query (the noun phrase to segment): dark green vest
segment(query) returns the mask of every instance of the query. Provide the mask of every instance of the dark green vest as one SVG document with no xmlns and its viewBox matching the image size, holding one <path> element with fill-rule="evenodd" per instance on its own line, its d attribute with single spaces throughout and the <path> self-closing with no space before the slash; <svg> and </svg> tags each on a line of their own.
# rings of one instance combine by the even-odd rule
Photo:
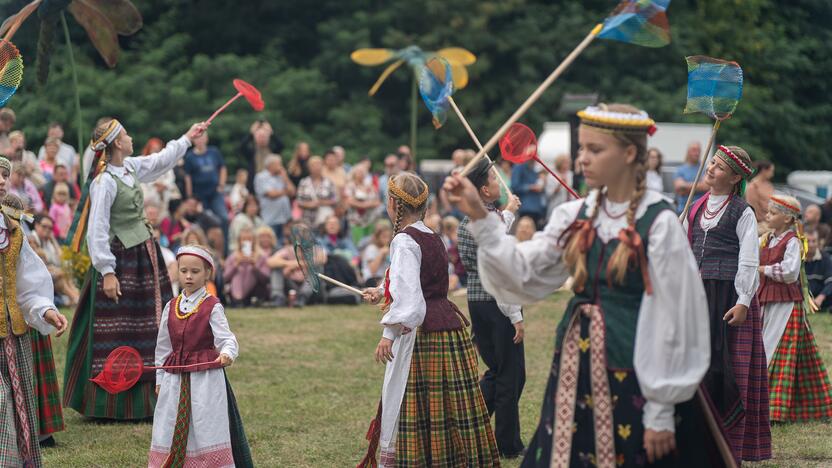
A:
<svg viewBox="0 0 832 468">
<path fill-rule="evenodd" d="M 110 241 L 117 237 L 126 248 L 130 248 L 140 244 L 150 238 L 152 233 L 144 217 L 144 202 L 142 190 L 138 180 L 134 174 L 130 173 L 134 182 L 133 187 L 128 186 L 118 177 L 112 174 L 108 174 L 115 181 L 117 188 L 116 196 L 111 208 L 110 219 Z"/>
<path fill-rule="evenodd" d="M 556 351 L 560 349 L 566 326 L 574 313 L 578 313 L 577 306 L 588 303 L 599 305 L 603 312 L 606 334 L 607 367 L 611 369 L 632 369 L 636 330 L 641 302 L 645 288 L 641 272 L 637 266 L 627 272 L 624 283 L 609 285 L 607 279 L 607 266 L 610 258 L 620 242 L 617 237 L 604 244 L 597 235 L 587 255 L 587 262 L 588 277 L 583 291 L 575 295 L 568 304 L 566 313 L 558 326 L 556 338 Z M 662 201 L 649 206 L 643 216 L 636 221 L 636 229 L 642 239 L 646 252 L 649 244 L 649 231 L 655 219 L 660 212 L 672 209 L 667 202 Z M 577 219 L 582 220 L 588 218 L 585 204 L 581 209 Z"/>
</svg>

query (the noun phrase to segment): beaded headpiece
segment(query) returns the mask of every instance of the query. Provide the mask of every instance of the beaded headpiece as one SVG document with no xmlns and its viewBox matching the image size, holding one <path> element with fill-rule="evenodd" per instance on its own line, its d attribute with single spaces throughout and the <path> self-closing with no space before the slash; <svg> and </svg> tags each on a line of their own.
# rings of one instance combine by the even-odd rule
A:
<svg viewBox="0 0 832 468">
<path fill-rule="evenodd" d="M 425 203 L 429 195 L 429 189 L 426 183 L 422 180 L 423 187 L 422 192 L 416 198 L 406 192 L 395 183 L 395 179 L 390 179 L 388 186 L 389 192 L 397 198 L 413 208 L 419 208 Z"/>
<path fill-rule="evenodd" d="M 638 113 L 617 112 L 609 111 L 606 105 L 599 106 L 590 106 L 582 110 L 577 113 L 582 125 L 587 125 L 611 133 L 634 133 L 638 134 L 645 133 L 652 136 L 657 129 L 655 122 L 646 112 L 642 111 Z"/>
<path fill-rule="evenodd" d="M 716 152 L 715 156 L 719 157 L 729 165 L 735 173 L 743 177 L 743 179 L 749 179 L 753 174 L 754 170 L 739 157 L 728 148 L 722 145 L 719 145 Z"/>
<path fill-rule="evenodd" d="M 94 151 L 102 151 L 115 140 L 123 128 L 122 124 L 116 119 L 112 119 L 109 123 L 106 130 L 104 132 L 98 139 L 91 141 L 90 146 Z"/>
<path fill-rule="evenodd" d="M 195 245 L 187 245 L 179 248 L 176 256 L 177 260 L 184 255 L 189 255 L 197 257 L 203 260 L 211 267 L 212 271 L 216 271 L 214 261 L 212 256 L 207 250 L 202 247 Z"/>
</svg>

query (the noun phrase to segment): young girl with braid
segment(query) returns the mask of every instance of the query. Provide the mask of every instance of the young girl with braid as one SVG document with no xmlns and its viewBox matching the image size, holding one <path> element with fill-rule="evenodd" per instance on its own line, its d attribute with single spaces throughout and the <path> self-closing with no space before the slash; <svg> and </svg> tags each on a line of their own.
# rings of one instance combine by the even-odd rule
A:
<svg viewBox="0 0 832 468">
<path fill-rule="evenodd" d="M 706 296 L 688 241 L 669 203 L 657 192 L 646 190 L 647 138 L 656 128 L 646 112 L 624 104 L 601 105 L 580 111 L 579 159 L 587 184 L 594 189 L 586 199 L 563 203 L 553 211 L 545 229 L 521 244 L 502 230 L 500 218 L 486 209 L 471 182 L 458 176 L 448 177 L 443 188 L 451 193 L 451 199 L 472 221 L 468 227 L 478 243 L 478 270 L 484 287 L 500 302 L 527 304 L 542 300 L 558 289 L 570 275 L 574 277 L 574 293 L 556 333 L 555 353 L 539 422 L 522 467 L 613 466 L 723 466 L 723 453 L 716 447 L 695 392 L 711 361 Z"/>
<path fill-rule="evenodd" d="M 394 224 L 395 235 L 391 244 L 391 260 L 382 287 L 366 289 L 363 295 L 368 302 L 377 303 L 384 299 L 382 324 L 385 330 L 375 352 L 376 361 L 386 364 L 381 401 L 367 436 L 371 444 L 359 467 L 424 466 L 500 466 L 500 461 L 486 406 L 478 383 L 477 356 L 466 328 L 469 322 L 448 298 L 448 258 L 442 239 L 422 223 L 429 195 L 428 185 L 413 173 L 402 173 L 389 181 L 387 211 Z M 376 449 L 381 452 L 376 463 Z"/>
<path fill-rule="evenodd" d="M 813 310 L 808 290 L 802 287 L 801 280 L 804 252 L 800 202 L 793 197 L 781 194 L 771 196 L 765 220 L 771 232 L 766 233 L 761 240 L 760 262 L 760 284 L 758 295 L 763 310 L 763 337 L 769 374 L 770 404 L 770 417 L 772 421 L 791 422 L 828 419 L 832 416 L 832 385 L 821 357 L 806 314 Z"/>
<path fill-rule="evenodd" d="M 687 218 L 683 221 L 705 288 L 710 313 L 711 363 L 701 387 L 712 410 L 718 418 L 722 431 L 730 444 L 736 461 L 758 461 L 771 458 L 771 438 L 769 416 L 768 380 L 762 334 L 762 318 L 756 295 L 758 284 L 759 251 L 755 213 L 743 198 L 746 182 L 753 174 L 752 161 L 741 147 L 720 145 L 709 163 L 703 181 L 711 190 L 694 204 Z"/>
</svg>

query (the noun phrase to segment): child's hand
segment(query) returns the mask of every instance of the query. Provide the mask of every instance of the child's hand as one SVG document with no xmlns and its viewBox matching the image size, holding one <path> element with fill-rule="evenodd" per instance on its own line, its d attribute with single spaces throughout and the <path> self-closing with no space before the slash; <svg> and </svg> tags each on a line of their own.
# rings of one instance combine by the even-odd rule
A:
<svg viewBox="0 0 832 468">
<path fill-rule="evenodd" d="M 362 296 L 363 300 L 369 303 L 374 304 L 378 304 L 382 298 L 379 288 L 367 288 L 362 291 Z"/>
<path fill-rule="evenodd" d="M 160 385 L 156 385 L 155 388 L 155 395 L 158 397 L 160 390 Z"/>
<path fill-rule="evenodd" d="M 231 357 L 224 353 L 221 353 L 215 362 L 219 362 L 222 366 L 223 367 L 227 367 L 233 364 L 233 361 Z"/>
<path fill-rule="evenodd" d="M 765 274 L 765 266 L 761 265 L 758 268 L 758 272 L 761 274 Z"/>
<path fill-rule="evenodd" d="M 742 325 L 745 321 L 747 316 L 748 307 L 740 304 L 738 304 L 733 307 L 724 315 L 723 320 L 728 321 L 728 324 L 732 326 L 738 326 Z"/>
<path fill-rule="evenodd" d="M 392 350 L 393 341 L 387 338 L 381 338 L 379 343 L 375 352 L 375 356 L 376 362 L 381 363 L 391 362 L 394 357 Z"/>
</svg>

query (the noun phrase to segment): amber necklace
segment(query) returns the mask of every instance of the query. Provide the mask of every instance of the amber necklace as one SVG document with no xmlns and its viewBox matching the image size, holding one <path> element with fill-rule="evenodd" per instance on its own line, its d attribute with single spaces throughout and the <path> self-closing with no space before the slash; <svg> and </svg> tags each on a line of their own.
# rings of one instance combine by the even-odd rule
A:
<svg viewBox="0 0 832 468">
<path fill-rule="evenodd" d="M 207 299 L 209 295 L 205 291 L 205 293 L 194 306 L 194 307 L 190 312 L 184 313 L 180 310 L 180 303 L 184 295 L 183 291 L 176 299 L 174 306 L 174 311 L 177 318 L 183 320 L 198 312 L 203 302 Z"/>
</svg>

